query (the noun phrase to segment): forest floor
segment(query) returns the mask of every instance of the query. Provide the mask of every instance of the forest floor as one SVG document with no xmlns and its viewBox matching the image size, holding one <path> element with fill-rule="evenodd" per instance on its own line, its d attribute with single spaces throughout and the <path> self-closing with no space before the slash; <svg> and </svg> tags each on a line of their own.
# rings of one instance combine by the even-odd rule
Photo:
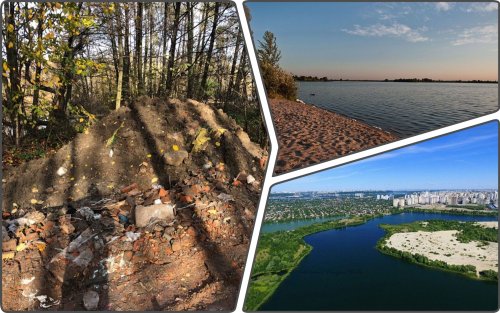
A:
<svg viewBox="0 0 500 313">
<path fill-rule="evenodd" d="M 347 117 L 311 105 L 283 99 L 270 99 L 270 105 L 277 134 L 279 146 L 278 157 L 275 168 L 275 173 L 278 174 L 316 164 L 380 145 L 397 140 L 395 135 Z"/>
<path fill-rule="evenodd" d="M 205 104 L 193 101 L 149 99 L 144 97 L 96 122 L 84 133 L 78 134 L 75 139 L 51 155 L 4 170 L 3 183 L 2 308 L 9 311 L 42 309 L 71 310 L 94 309 L 107 310 L 232 310 L 235 305 L 245 262 L 268 153 L 252 142 L 246 133 L 226 114 Z"/>
</svg>

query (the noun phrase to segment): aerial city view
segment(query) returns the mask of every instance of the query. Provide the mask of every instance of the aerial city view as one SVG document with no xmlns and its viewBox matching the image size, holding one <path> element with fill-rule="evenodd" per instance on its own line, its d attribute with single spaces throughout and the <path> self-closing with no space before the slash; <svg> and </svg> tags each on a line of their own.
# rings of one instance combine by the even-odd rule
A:
<svg viewBox="0 0 500 313">
<path fill-rule="evenodd" d="M 490 122 L 342 166 L 295 179 L 274 186 L 269 197 L 245 303 L 248 311 L 265 310 L 497 310 L 498 303 L 498 122 Z"/>
<path fill-rule="evenodd" d="M 278 136 L 279 149 L 275 173 L 280 174 L 458 123 L 495 112 L 498 108 L 498 2 L 325 2 L 319 3 L 250 1 L 245 4 L 251 16 L 250 24 L 275 128 Z"/>
</svg>

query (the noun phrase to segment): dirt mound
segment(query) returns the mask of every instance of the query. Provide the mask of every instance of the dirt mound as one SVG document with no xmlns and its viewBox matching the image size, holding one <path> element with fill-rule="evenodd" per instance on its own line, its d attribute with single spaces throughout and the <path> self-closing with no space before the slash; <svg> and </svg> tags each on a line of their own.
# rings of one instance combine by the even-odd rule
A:
<svg viewBox="0 0 500 313">
<path fill-rule="evenodd" d="M 3 223 L 3 308 L 7 310 L 38 309 L 48 307 L 67 310 L 81 310 L 95 302 L 97 294 L 97 308 L 105 310 L 173 310 L 196 309 L 231 310 L 235 304 L 259 197 L 266 153 L 253 143 L 235 122 L 221 111 L 199 102 L 140 98 L 131 106 L 112 113 L 50 157 L 29 162 L 4 174 Z M 155 206 L 174 208 L 176 214 L 173 218 L 152 220 L 143 228 L 134 224 L 138 206 L 149 208 Z"/>
</svg>

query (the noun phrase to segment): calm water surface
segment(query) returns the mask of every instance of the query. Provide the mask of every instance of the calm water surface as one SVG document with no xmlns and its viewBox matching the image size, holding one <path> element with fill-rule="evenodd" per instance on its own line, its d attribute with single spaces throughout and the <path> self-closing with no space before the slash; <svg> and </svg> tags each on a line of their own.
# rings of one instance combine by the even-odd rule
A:
<svg viewBox="0 0 500 313">
<path fill-rule="evenodd" d="M 356 119 L 391 132 L 401 137 L 408 137 L 461 122 L 495 112 L 498 108 L 498 84 L 436 83 L 368 82 L 347 82 L 298 82 L 299 98 L 303 101 Z"/>
<path fill-rule="evenodd" d="M 496 283 L 475 280 L 456 274 L 412 264 L 381 253 L 375 248 L 376 242 L 386 233 L 378 227 L 380 223 L 391 224 L 406 223 L 421 220 L 440 219 L 470 221 L 480 221 L 497 220 L 494 218 L 422 213 L 406 213 L 374 219 L 363 225 L 339 230 L 332 230 L 310 235 L 305 238 L 306 242 L 313 246 L 313 250 L 287 278 L 278 288 L 271 298 L 262 306 L 261 310 L 491 310 L 498 310 L 498 287 Z"/>
</svg>

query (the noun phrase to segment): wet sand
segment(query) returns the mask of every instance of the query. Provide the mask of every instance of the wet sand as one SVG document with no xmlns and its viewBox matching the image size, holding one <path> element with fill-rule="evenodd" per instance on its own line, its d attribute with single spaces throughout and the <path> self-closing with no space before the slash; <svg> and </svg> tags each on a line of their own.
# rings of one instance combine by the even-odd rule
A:
<svg viewBox="0 0 500 313">
<path fill-rule="evenodd" d="M 330 160 L 356 152 L 384 144 L 399 139 L 394 135 L 356 120 L 311 105 L 283 99 L 268 99 L 271 109 L 279 145 L 278 158 L 275 169 L 275 174 L 280 174 Z"/>
</svg>

